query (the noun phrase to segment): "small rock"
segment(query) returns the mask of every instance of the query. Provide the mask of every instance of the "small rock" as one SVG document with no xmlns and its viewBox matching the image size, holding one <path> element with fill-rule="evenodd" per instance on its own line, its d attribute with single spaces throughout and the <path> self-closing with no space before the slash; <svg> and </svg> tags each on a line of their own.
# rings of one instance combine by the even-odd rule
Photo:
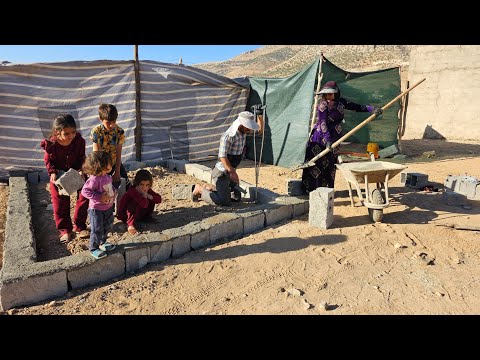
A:
<svg viewBox="0 0 480 360">
<path fill-rule="evenodd" d="M 57 305 L 56 302 L 57 301 L 52 301 L 46 306 L 51 307 L 53 307 Z"/>
<path fill-rule="evenodd" d="M 305 299 L 302 299 L 302 307 L 306 310 L 310 310 L 308 309 L 312 308 L 312 304 L 308 303 Z"/>
<path fill-rule="evenodd" d="M 395 243 L 394 245 L 395 249 L 405 248 L 407 247 L 403 245 L 398 243 Z"/>
<path fill-rule="evenodd" d="M 374 289 L 379 290 L 379 286 L 373 286 Z"/>
<path fill-rule="evenodd" d="M 224 297 L 220 300 L 223 302 L 227 302 L 230 301 L 230 298 L 226 297 Z"/>
<path fill-rule="evenodd" d="M 435 295 L 440 296 L 438 297 L 442 297 L 446 295 L 444 294 L 439 292 L 435 292 Z"/>
<path fill-rule="evenodd" d="M 317 289 L 317 291 L 319 291 L 323 289 L 327 288 L 328 283 L 326 282 L 322 283 Z"/>
<path fill-rule="evenodd" d="M 436 154 L 435 150 L 431 150 L 433 151 L 427 151 L 422 153 L 422 156 L 429 158 L 436 156 Z"/>
<path fill-rule="evenodd" d="M 9 309 L 11 310 L 7 310 L 7 314 L 10 315 L 16 314 L 18 311 L 18 309 Z"/>
<path fill-rule="evenodd" d="M 248 294 L 245 293 L 245 294 L 240 295 L 244 298 L 248 297 Z"/>
<path fill-rule="evenodd" d="M 462 208 L 466 210 L 471 210 L 472 208 L 472 206 L 468 205 L 462 205 Z"/>
<path fill-rule="evenodd" d="M 324 301 L 322 301 L 321 303 L 320 301 L 319 308 L 319 309 L 323 311 L 327 311 L 328 309 L 328 303 Z"/>
<path fill-rule="evenodd" d="M 50 202 L 46 200 L 41 200 L 40 199 L 39 204 L 43 206 L 48 206 Z"/>
<path fill-rule="evenodd" d="M 49 211 L 53 211 L 53 206 L 50 202 L 46 207 L 46 210 Z"/>
<path fill-rule="evenodd" d="M 293 296 L 298 296 L 298 297 L 303 295 L 304 293 L 304 292 L 298 289 L 294 288 L 291 288 L 287 290 L 288 293 Z"/>
<path fill-rule="evenodd" d="M 281 287 L 278 289 L 278 292 L 282 293 L 286 291 L 285 288 Z"/>
</svg>

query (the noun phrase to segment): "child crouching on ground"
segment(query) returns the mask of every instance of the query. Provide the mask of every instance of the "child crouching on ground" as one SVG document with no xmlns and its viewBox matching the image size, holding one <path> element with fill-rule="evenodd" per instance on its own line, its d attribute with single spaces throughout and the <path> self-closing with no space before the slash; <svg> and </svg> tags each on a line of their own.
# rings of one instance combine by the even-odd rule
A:
<svg viewBox="0 0 480 360">
<path fill-rule="evenodd" d="M 110 155 L 106 152 L 102 151 L 95 151 L 87 156 L 83 166 L 83 170 L 89 177 L 83 187 L 81 193 L 85 198 L 90 199 L 88 212 L 90 216 L 90 224 L 91 228 L 89 249 L 91 254 L 96 260 L 107 256 L 107 252 L 113 250 L 116 246 L 107 242 L 107 233 L 111 230 L 114 220 L 113 209 L 113 205 L 115 197 L 115 191 L 112 185 L 112 176 L 107 174 L 112 170 L 112 164 Z"/>
<path fill-rule="evenodd" d="M 155 220 L 152 216 L 155 204 L 161 203 L 162 199 L 161 196 L 152 190 L 153 180 L 152 174 L 147 170 L 142 169 L 137 172 L 133 181 L 133 186 L 125 193 L 120 202 L 117 218 L 128 225 L 128 232 L 133 235 L 137 233 L 136 224 L 137 221 L 150 222 L 155 222 Z"/>
</svg>

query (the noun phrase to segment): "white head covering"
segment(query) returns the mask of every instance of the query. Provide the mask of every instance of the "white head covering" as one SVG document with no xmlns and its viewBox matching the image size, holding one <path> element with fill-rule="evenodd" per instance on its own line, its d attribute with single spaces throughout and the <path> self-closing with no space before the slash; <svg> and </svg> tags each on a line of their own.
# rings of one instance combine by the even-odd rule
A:
<svg viewBox="0 0 480 360">
<path fill-rule="evenodd" d="M 227 131 L 228 131 L 229 136 L 234 137 L 240 125 L 242 125 L 247 128 L 254 130 L 259 130 L 260 126 L 258 125 L 254 119 L 254 114 L 248 111 L 244 111 L 239 114 L 237 118 L 232 124 Z"/>
</svg>

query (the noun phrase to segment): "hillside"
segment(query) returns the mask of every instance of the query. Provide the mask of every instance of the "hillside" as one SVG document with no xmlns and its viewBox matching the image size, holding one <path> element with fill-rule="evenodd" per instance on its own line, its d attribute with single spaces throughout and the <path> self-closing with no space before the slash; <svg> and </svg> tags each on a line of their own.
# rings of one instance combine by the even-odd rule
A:
<svg viewBox="0 0 480 360">
<path fill-rule="evenodd" d="M 353 71 L 365 71 L 381 69 L 397 66 L 408 66 L 411 45 L 289 45 L 269 45 L 241 54 L 227 61 L 198 64 L 194 66 L 200 68 L 232 78 L 244 76 L 277 77 L 284 77 L 294 74 L 318 57 L 322 51 L 324 56 L 336 65 L 346 70 Z"/>
</svg>

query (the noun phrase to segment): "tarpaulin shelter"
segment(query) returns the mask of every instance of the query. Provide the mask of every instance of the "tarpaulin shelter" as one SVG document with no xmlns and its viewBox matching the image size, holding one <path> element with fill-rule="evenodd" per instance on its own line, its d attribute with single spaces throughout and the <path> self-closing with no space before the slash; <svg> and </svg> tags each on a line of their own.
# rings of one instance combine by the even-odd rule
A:
<svg viewBox="0 0 480 360">
<path fill-rule="evenodd" d="M 265 137 L 262 158 L 261 162 L 288 167 L 298 165 L 304 162 L 306 144 L 311 126 L 311 117 L 319 70 L 321 71 L 321 85 L 330 80 L 336 81 L 343 97 L 360 104 L 368 104 L 380 107 L 384 105 L 401 93 L 400 75 L 399 67 L 382 70 L 365 72 L 348 72 L 336 66 L 327 59 L 323 57 L 322 63 L 319 58 L 299 72 L 289 77 L 279 79 L 250 77 L 251 90 L 247 106 L 249 110 L 252 105 L 261 103 L 267 105 L 266 114 Z M 399 111 L 402 105 L 399 101 L 385 110 L 380 119 L 372 121 L 346 140 L 362 144 L 376 142 L 382 148 L 398 143 Z M 345 121 L 343 125 L 343 135 L 366 119 L 371 114 L 365 113 L 358 113 L 345 110 Z M 247 158 L 254 159 L 253 137 L 249 137 L 247 143 Z M 256 140 L 257 160 L 260 153 L 261 136 L 257 135 Z"/>
<path fill-rule="evenodd" d="M 139 61 L 139 77 L 135 76 L 134 61 L 101 61 L 84 62 L 42 63 L 0 67 L 0 171 L 44 169 L 43 158 L 40 141 L 49 136 L 53 119 L 58 113 L 70 113 L 77 122 L 77 129 L 87 141 L 87 153 L 91 152 L 90 129 L 99 124 L 98 107 L 100 103 L 110 103 L 116 106 L 119 113 L 117 124 L 125 130 L 125 140 L 122 153 L 122 161 L 136 160 L 137 146 L 141 146 L 141 161 L 168 159 L 172 158 L 196 161 L 217 156 L 219 138 L 246 106 L 249 92 L 249 85 L 194 67 L 150 61 Z M 140 88 L 139 104 L 136 99 L 136 80 Z M 135 133 L 141 121 L 141 137 L 136 138 Z M 141 114 L 136 113 L 138 104 Z"/>
<path fill-rule="evenodd" d="M 153 161 L 173 158 L 200 161 L 217 157 L 220 136 L 231 124 L 240 112 L 258 103 L 267 104 L 265 140 L 263 151 L 263 163 L 291 166 L 303 163 L 306 143 L 310 129 L 311 116 L 320 63 L 319 58 L 299 72 L 287 78 L 275 79 L 254 77 L 247 79 L 230 79 L 195 67 L 150 61 L 139 61 L 137 76 L 134 61 L 83 61 L 5 66 L 0 67 L 0 171 L 44 169 L 40 140 L 49 136 L 54 115 L 70 112 L 77 122 L 77 129 L 87 141 L 87 153 L 91 151 L 90 130 L 98 124 L 98 104 L 113 103 L 119 111 L 118 123 L 125 131 L 126 140 L 122 152 L 122 161 L 134 160 Z M 358 73 L 346 72 L 323 58 L 321 83 L 335 79 L 344 97 L 359 103 L 381 106 L 400 93 L 400 77 L 398 68 Z M 397 143 L 399 102 L 385 111 L 381 119 L 373 121 L 348 140 L 361 143 L 377 142 L 382 148 Z M 344 134 L 367 117 L 366 113 L 345 112 Z M 253 159 L 253 137 L 249 137 L 247 143 L 247 156 Z M 259 155 L 261 138 L 257 135 L 257 160 Z"/>
</svg>

